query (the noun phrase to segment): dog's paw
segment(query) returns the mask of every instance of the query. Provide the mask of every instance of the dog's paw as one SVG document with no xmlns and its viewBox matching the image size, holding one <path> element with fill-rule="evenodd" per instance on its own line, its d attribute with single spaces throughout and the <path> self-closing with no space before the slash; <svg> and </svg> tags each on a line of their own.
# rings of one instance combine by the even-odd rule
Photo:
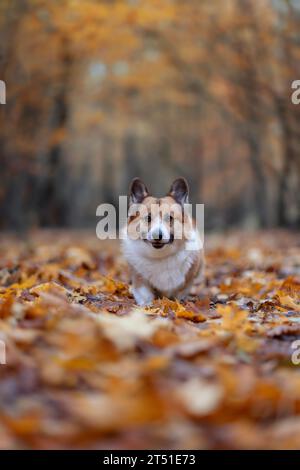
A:
<svg viewBox="0 0 300 470">
<path fill-rule="evenodd" d="M 153 292 L 148 287 L 144 286 L 139 286 L 141 287 L 132 287 L 131 291 L 135 299 L 136 303 L 140 306 L 146 306 L 152 304 L 153 301 L 155 297 L 154 296 Z"/>
</svg>

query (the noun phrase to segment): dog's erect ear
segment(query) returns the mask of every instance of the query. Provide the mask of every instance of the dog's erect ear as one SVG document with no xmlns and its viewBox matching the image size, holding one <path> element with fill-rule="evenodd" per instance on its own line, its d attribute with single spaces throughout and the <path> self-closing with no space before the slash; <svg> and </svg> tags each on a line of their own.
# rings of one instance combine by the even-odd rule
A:
<svg viewBox="0 0 300 470">
<path fill-rule="evenodd" d="M 130 187 L 129 196 L 129 203 L 132 204 L 134 203 L 137 204 L 141 203 L 144 199 L 146 197 L 150 194 L 146 186 L 140 178 L 134 178 L 131 183 Z"/>
<path fill-rule="evenodd" d="M 168 194 L 168 195 L 174 198 L 176 202 L 182 205 L 187 204 L 188 202 L 189 193 L 189 189 L 188 184 L 185 178 L 181 177 L 177 179 L 172 183 L 169 193 Z"/>
</svg>

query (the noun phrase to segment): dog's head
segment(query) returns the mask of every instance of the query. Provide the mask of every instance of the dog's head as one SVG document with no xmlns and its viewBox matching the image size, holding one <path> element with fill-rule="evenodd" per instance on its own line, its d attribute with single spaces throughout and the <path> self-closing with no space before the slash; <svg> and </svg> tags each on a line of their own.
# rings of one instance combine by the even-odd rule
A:
<svg viewBox="0 0 300 470">
<path fill-rule="evenodd" d="M 149 192 L 146 186 L 139 178 L 135 178 L 130 185 L 128 217 L 127 231 L 129 238 L 136 241 L 137 245 L 137 249 L 141 249 L 151 257 L 162 257 L 177 252 L 185 243 L 189 230 L 192 230 L 192 220 L 190 215 L 186 209 L 188 202 L 189 191 L 187 181 L 183 178 L 178 178 L 173 182 L 169 191 L 166 196 L 159 198 L 153 197 Z"/>
</svg>

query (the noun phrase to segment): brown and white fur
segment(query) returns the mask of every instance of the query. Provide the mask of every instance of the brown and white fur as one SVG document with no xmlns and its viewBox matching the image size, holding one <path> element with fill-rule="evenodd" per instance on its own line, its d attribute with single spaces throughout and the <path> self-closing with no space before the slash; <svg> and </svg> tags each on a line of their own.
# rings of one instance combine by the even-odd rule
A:
<svg viewBox="0 0 300 470">
<path fill-rule="evenodd" d="M 184 178 L 179 178 L 173 182 L 168 194 L 162 198 L 156 198 L 150 195 L 145 185 L 138 177 L 131 182 L 129 200 L 128 221 L 123 233 L 123 253 L 130 267 L 132 286 L 131 290 L 138 305 L 150 305 L 155 298 L 165 296 L 171 298 L 181 299 L 189 293 L 193 285 L 199 284 L 202 279 L 204 262 L 202 244 L 198 231 L 190 215 L 184 209 L 184 204 L 188 204 L 188 184 Z M 183 229 L 181 238 L 175 235 L 175 227 Z"/>
</svg>

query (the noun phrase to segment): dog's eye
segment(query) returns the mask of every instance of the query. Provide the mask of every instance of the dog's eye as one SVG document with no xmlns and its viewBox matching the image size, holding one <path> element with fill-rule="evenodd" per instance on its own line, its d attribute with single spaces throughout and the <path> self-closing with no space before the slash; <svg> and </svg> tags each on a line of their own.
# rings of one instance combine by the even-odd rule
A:
<svg viewBox="0 0 300 470">
<path fill-rule="evenodd" d="M 170 214 L 166 214 L 164 217 L 165 222 L 168 223 L 172 223 L 174 219 L 172 215 Z"/>
</svg>

